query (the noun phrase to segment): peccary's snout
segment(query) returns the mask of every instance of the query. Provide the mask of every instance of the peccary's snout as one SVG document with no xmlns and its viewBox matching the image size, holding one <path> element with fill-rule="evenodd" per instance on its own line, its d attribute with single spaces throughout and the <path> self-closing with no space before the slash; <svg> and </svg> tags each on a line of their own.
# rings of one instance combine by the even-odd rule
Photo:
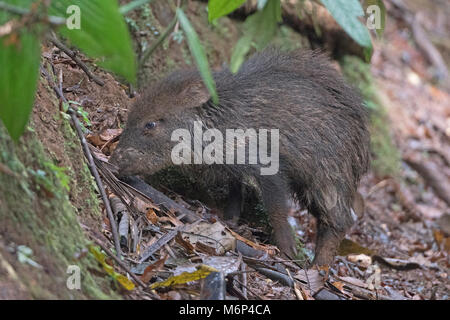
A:
<svg viewBox="0 0 450 320">
<path fill-rule="evenodd" d="M 129 147 L 125 149 L 118 147 L 113 153 L 108 162 L 116 166 L 117 166 L 118 170 L 119 176 L 126 176 L 136 174 L 135 170 L 137 166 L 143 159 L 143 154 L 137 150 L 133 148 Z"/>
</svg>

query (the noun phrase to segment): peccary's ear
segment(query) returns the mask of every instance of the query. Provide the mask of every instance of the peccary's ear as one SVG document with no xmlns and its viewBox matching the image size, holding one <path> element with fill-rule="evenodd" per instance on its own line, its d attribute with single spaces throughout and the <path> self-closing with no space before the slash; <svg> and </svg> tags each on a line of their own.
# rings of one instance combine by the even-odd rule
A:
<svg viewBox="0 0 450 320">
<path fill-rule="evenodd" d="M 208 101 L 211 97 L 207 89 L 201 80 L 200 82 L 192 82 L 187 84 L 183 89 L 181 93 L 181 100 L 183 107 L 187 108 L 191 108 L 198 107 L 202 105 Z"/>
</svg>

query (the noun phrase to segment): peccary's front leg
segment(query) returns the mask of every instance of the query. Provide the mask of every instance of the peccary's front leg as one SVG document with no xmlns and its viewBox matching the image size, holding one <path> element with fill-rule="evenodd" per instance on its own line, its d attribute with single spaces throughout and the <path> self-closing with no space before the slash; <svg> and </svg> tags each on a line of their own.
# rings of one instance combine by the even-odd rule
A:
<svg viewBox="0 0 450 320">
<path fill-rule="evenodd" d="M 288 207 L 287 203 L 288 195 L 287 187 L 284 181 L 278 177 L 274 176 L 268 176 L 260 179 L 262 195 L 263 201 L 268 214 L 273 231 L 273 234 L 275 242 L 281 251 L 291 258 L 294 258 L 297 253 L 295 243 L 293 232 L 287 220 L 288 214 Z"/>
<path fill-rule="evenodd" d="M 230 183 L 229 192 L 228 198 L 224 210 L 224 219 L 229 220 L 235 221 L 236 223 L 240 216 L 243 198 L 242 195 L 242 185 L 239 183 L 234 182 Z"/>
<path fill-rule="evenodd" d="M 349 214 L 350 209 L 344 208 L 337 204 L 334 208 L 330 209 L 328 213 L 320 215 L 319 214 L 317 226 L 316 241 L 315 256 L 313 260 L 313 264 L 318 265 L 327 265 L 332 263 L 337 252 L 339 246 L 346 233 L 349 229 L 353 222 L 350 213 Z"/>
</svg>

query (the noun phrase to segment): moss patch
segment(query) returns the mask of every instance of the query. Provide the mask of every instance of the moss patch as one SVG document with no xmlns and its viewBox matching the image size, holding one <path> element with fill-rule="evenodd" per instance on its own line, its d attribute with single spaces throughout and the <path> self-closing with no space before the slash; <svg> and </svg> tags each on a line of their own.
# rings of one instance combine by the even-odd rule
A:
<svg viewBox="0 0 450 320">
<path fill-rule="evenodd" d="M 81 259 L 75 258 L 87 247 L 88 243 L 78 221 L 76 209 L 69 200 L 69 191 L 64 185 L 64 176 L 69 170 L 54 170 L 53 166 L 57 166 L 45 152 L 43 147 L 34 130 L 26 132 L 19 142 L 15 144 L 11 141 L 3 126 L 0 124 L 0 162 L 11 170 L 14 174 L 0 173 L 0 248 L 8 247 L 13 249 L 18 245 L 24 245 L 34 250 L 32 259 L 43 267 L 42 269 L 20 263 L 14 254 L 7 255 L 7 259 L 19 275 L 21 280 L 33 298 L 53 299 L 57 298 L 72 299 L 82 299 L 89 298 L 98 299 L 115 298 L 119 297 L 110 289 L 110 281 L 107 276 L 103 277 L 94 276 L 91 270 L 96 270 L 101 272 L 95 260 L 89 255 Z M 81 290 L 69 290 L 66 285 L 68 275 L 66 273 L 68 265 L 77 265 L 81 271 Z"/>
<path fill-rule="evenodd" d="M 370 66 L 357 57 L 351 56 L 344 56 L 340 62 L 344 76 L 354 85 L 358 87 L 364 99 L 367 106 L 370 110 L 371 130 L 371 149 L 373 154 L 372 165 L 374 172 L 380 176 L 397 176 L 400 169 L 400 154 L 392 140 L 387 113 L 377 94 L 377 90 L 370 70 Z"/>
</svg>

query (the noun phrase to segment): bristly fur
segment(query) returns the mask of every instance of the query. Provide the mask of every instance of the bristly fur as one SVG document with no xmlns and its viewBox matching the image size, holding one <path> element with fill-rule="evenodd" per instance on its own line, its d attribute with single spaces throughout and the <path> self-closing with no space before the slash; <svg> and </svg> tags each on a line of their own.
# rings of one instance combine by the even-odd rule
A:
<svg viewBox="0 0 450 320">
<path fill-rule="evenodd" d="M 368 113 L 358 92 L 347 84 L 323 54 L 307 50 L 284 53 L 272 48 L 254 55 L 242 65 L 238 73 L 234 75 L 227 69 L 213 73 L 220 101 L 218 106 L 213 105 L 197 71 L 177 71 L 162 81 L 146 89 L 131 111 L 128 123 L 113 158 L 125 174 L 148 174 L 171 165 L 170 155 L 171 149 L 170 134 L 174 129 L 183 128 L 192 130 L 194 120 L 201 120 L 207 128 L 217 128 L 225 135 L 225 129 L 280 129 L 280 172 L 273 176 L 259 176 L 259 165 L 215 165 L 185 166 L 185 170 L 202 179 L 225 183 L 244 180 L 245 176 L 252 176 L 261 189 L 264 202 L 269 213 L 277 242 L 286 252 L 292 241 L 286 219 L 286 197 L 289 192 L 314 215 L 318 218 L 319 227 L 317 245 L 317 250 L 335 250 L 335 244 L 330 244 L 343 236 L 353 222 L 350 211 L 357 186 L 362 175 L 369 169 L 369 148 Z M 159 128 L 153 132 L 144 132 L 143 128 L 148 121 L 157 121 Z M 316 253 L 316 262 L 327 262 L 330 258 L 328 253 Z"/>
</svg>

